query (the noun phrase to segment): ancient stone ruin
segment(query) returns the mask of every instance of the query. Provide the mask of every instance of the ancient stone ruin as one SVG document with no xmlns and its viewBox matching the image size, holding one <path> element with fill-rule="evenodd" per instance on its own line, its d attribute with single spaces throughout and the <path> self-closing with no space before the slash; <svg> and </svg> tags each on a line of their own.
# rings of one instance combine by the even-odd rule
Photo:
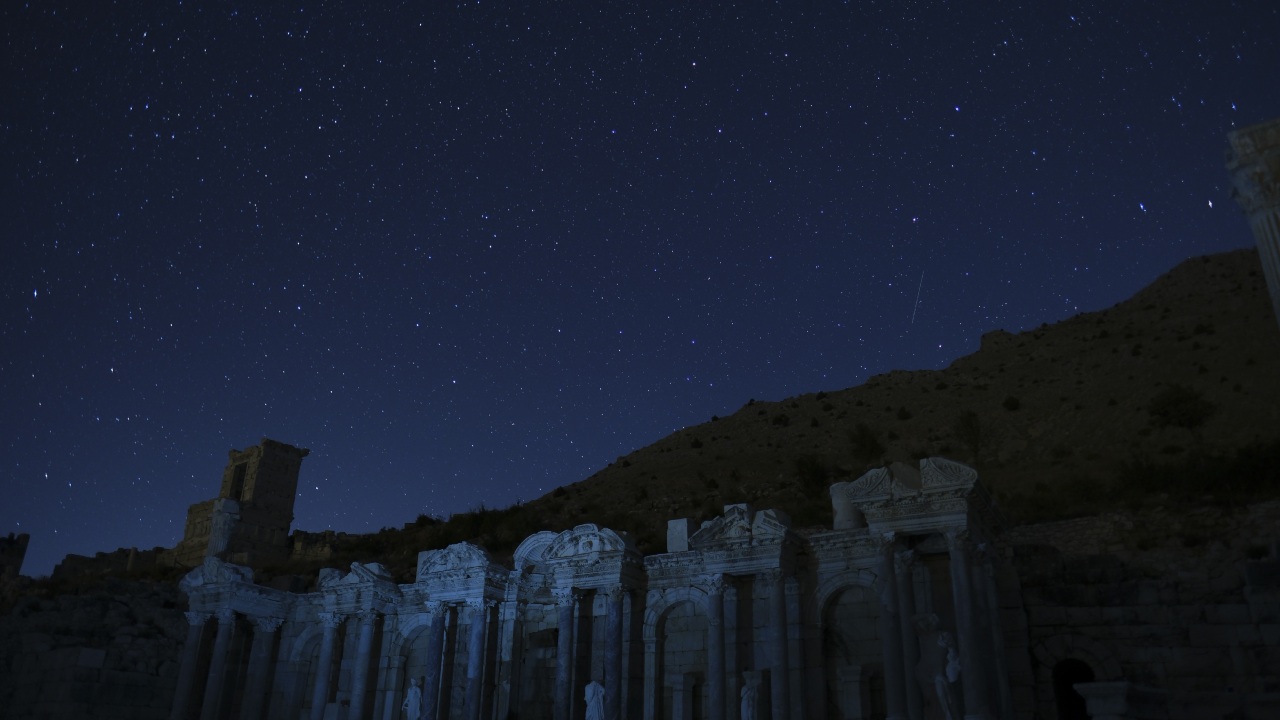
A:
<svg viewBox="0 0 1280 720">
<path fill-rule="evenodd" d="M 1208 606 L 1200 584 L 1134 581 L 1111 556 L 1087 555 L 1082 571 L 1042 543 L 1107 543 L 1107 532 L 1085 525 L 1023 529 L 1010 545 L 974 469 L 943 458 L 926 458 L 917 467 L 899 463 L 832 486 L 833 528 L 797 530 L 783 512 L 734 503 L 696 529 L 682 518 L 668 523 L 667 553 L 641 556 L 626 534 L 592 524 L 529 536 L 516 550 L 511 568 L 495 563 L 484 549 L 466 542 L 420 553 L 414 582 L 397 584 L 376 560 L 322 572 L 315 593 L 292 593 L 256 585 L 251 570 L 210 555 L 180 583 L 189 600 L 187 637 L 173 695 L 171 718 L 397 718 L 711 719 L 893 718 L 900 719 L 1225 717 L 1272 717 L 1280 702 L 1274 671 L 1280 664 L 1280 586 L 1275 558 L 1253 562 L 1240 602 Z M 1237 592 L 1218 582 L 1221 597 Z M 1193 673 L 1180 688 L 1179 673 Z"/>
<path fill-rule="evenodd" d="M 264 438 L 260 444 L 244 450 L 230 450 L 228 464 L 225 468 L 218 497 L 192 505 L 188 510 L 183 539 L 161 563 L 186 567 L 198 566 L 206 555 L 216 555 L 235 562 L 257 565 L 282 562 L 290 556 L 290 530 L 301 462 L 310 451 Z"/>
</svg>

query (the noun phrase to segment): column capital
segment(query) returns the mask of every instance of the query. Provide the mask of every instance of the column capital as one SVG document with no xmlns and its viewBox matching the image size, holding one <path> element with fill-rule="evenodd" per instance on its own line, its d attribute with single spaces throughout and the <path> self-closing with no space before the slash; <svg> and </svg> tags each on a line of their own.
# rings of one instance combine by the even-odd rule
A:
<svg viewBox="0 0 1280 720">
<path fill-rule="evenodd" d="M 573 587 L 567 588 L 553 588 L 552 595 L 558 607 L 572 607 L 576 599 L 576 594 Z"/>
<path fill-rule="evenodd" d="M 222 608 L 216 611 L 215 615 L 220 625 L 233 622 L 235 617 L 235 611 L 231 608 Z"/>
<path fill-rule="evenodd" d="M 283 618 L 264 616 L 257 616 L 252 618 L 256 631 L 267 633 L 274 633 L 281 627 L 284 621 Z"/>
<path fill-rule="evenodd" d="M 210 613 L 187 611 L 184 614 L 189 625 L 194 626 L 202 626 L 209 620 L 212 615 Z"/>
<path fill-rule="evenodd" d="M 622 601 L 628 590 L 620 583 L 609 586 L 606 590 L 605 593 L 610 602 L 618 602 Z"/>
<path fill-rule="evenodd" d="M 972 537 L 968 528 L 951 528 L 944 531 L 944 535 L 949 551 L 953 553 L 968 553 L 972 546 Z"/>
<path fill-rule="evenodd" d="M 910 572 L 916 561 L 916 554 L 914 550 L 902 550 L 895 553 L 894 559 L 895 561 L 895 571 L 900 574 Z"/>
<path fill-rule="evenodd" d="M 727 583 L 724 574 L 720 573 L 711 573 L 703 576 L 700 581 L 700 585 L 711 595 L 722 595 L 725 589 Z"/>
<path fill-rule="evenodd" d="M 891 553 L 895 551 L 898 538 L 896 532 L 890 531 L 881 534 L 873 538 L 877 551 L 881 553 Z"/>
<path fill-rule="evenodd" d="M 364 608 L 356 612 L 354 616 L 364 623 L 373 622 L 379 614 L 377 610 L 371 607 Z"/>
<path fill-rule="evenodd" d="M 438 615 L 448 607 L 443 601 L 435 600 L 428 600 L 423 603 L 428 613 L 434 616 Z"/>
<path fill-rule="evenodd" d="M 337 629 L 346 617 L 340 613 L 327 611 L 318 613 L 319 620 L 326 629 Z"/>
<path fill-rule="evenodd" d="M 478 611 L 490 609 L 496 605 L 496 601 L 486 598 L 470 598 L 465 601 L 467 607 L 474 611 Z"/>
</svg>

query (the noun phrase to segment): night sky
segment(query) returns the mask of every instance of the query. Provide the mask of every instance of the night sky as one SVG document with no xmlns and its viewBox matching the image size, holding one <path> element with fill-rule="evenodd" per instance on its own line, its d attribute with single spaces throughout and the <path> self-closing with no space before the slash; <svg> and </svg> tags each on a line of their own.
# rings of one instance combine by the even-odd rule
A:
<svg viewBox="0 0 1280 720">
<path fill-rule="evenodd" d="M 1227 131 L 1280 115 L 1280 3 L 1259 2 L 907 3 L 500 2 L 466 3 L 169 2 L 5 3 L 0 18 L 3 41 L 0 368 L 0 531 L 32 534 L 24 574 L 45 575 L 64 554 L 176 544 L 188 505 L 216 495 L 227 452 L 269 437 L 312 449 L 303 465 L 294 528 L 362 531 L 540 496 L 685 426 L 731 413 L 746 402 L 849 387 L 891 369 L 940 368 L 975 350 L 984 331 L 1018 330 L 1116 304 L 1186 257 L 1253 245 L 1223 168 Z"/>
</svg>

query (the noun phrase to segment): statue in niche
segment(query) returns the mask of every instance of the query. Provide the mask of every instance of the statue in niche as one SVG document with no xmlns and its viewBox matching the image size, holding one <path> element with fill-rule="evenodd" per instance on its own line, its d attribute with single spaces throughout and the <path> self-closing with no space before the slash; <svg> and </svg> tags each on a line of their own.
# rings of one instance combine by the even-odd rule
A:
<svg viewBox="0 0 1280 720">
<path fill-rule="evenodd" d="M 750 682 L 744 682 L 740 692 L 741 703 L 740 706 L 740 720 L 757 720 L 758 691 L 756 685 Z"/>
<path fill-rule="evenodd" d="M 597 681 L 593 680 L 585 687 L 586 714 L 585 716 L 586 720 L 604 720 L 605 716 L 604 705 L 605 688 Z"/>
<path fill-rule="evenodd" d="M 954 636 L 948 631 L 941 629 L 937 615 L 932 613 L 925 615 L 917 615 L 914 622 L 920 641 L 921 656 L 916 669 L 916 678 L 921 690 L 924 703 L 924 717 L 930 720 L 958 720 L 962 717 L 956 685 L 962 671 Z"/>
<path fill-rule="evenodd" d="M 406 697 L 402 705 L 407 720 L 418 720 L 421 714 L 422 698 L 422 692 L 418 685 L 418 681 L 415 677 L 411 682 L 410 686 L 406 693 Z"/>
</svg>

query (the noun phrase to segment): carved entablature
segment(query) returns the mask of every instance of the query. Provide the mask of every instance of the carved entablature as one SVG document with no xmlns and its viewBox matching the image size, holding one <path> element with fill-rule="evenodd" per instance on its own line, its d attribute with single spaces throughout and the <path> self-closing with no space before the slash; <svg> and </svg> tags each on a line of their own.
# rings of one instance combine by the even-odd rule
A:
<svg viewBox="0 0 1280 720">
<path fill-rule="evenodd" d="M 355 612 L 359 610 L 373 608 L 383 611 L 392 606 L 402 593 L 391 574 L 382 564 L 374 562 L 364 563 L 358 561 L 351 563 L 349 572 L 345 573 L 334 569 L 321 570 L 318 583 L 319 590 L 325 597 L 325 605 L 346 612 Z"/>
<path fill-rule="evenodd" d="M 671 553 L 646 556 L 644 560 L 644 570 L 651 588 L 681 586 L 689 583 L 691 579 L 706 574 L 703 554 L 692 551 L 679 553 Z"/>
<path fill-rule="evenodd" d="M 189 572 L 179 583 L 179 587 L 188 597 L 191 610 L 197 612 L 233 611 L 252 617 L 282 617 L 293 596 L 286 592 L 255 585 L 253 579 L 253 572 L 250 568 L 229 563 L 210 556 L 198 567 Z"/>
<path fill-rule="evenodd" d="M 583 524 L 559 534 L 547 545 L 544 553 L 545 563 L 557 587 L 598 588 L 620 583 L 631 586 L 639 582 L 642 559 L 632 539 L 627 535 L 592 524 Z"/>
<path fill-rule="evenodd" d="M 784 512 L 777 510 L 763 510 L 752 514 L 747 505 L 728 505 L 723 515 L 704 523 L 689 539 L 689 549 L 697 551 L 730 551 L 757 546 L 779 546 L 787 540 L 790 529 L 790 519 Z"/>
<path fill-rule="evenodd" d="M 935 457 L 921 459 L 918 469 L 902 463 L 870 471 L 854 481 L 834 484 L 831 489 L 836 530 L 855 531 L 867 528 L 873 533 L 896 531 L 909 534 L 923 534 L 945 527 L 972 523 L 995 524 L 995 519 L 987 495 L 978 483 L 978 474 L 972 468 L 948 459 Z"/>
<path fill-rule="evenodd" d="M 547 551 L 548 561 L 552 563 L 572 562 L 589 564 L 611 555 L 637 554 L 634 542 L 628 537 L 606 528 L 601 528 L 593 524 L 583 524 L 559 534 L 551 544 Z"/>
<path fill-rule="evenodd" d="M 419 553 L 415 585 L 432 599 L 444 601 L 461 601 L 473 599 L 501 599 L 505 596 L 509 570 L 493 562 L 484 548 L 465 542 L 455 544 L 441 550 L 432 550 Z"/>
</svg>

